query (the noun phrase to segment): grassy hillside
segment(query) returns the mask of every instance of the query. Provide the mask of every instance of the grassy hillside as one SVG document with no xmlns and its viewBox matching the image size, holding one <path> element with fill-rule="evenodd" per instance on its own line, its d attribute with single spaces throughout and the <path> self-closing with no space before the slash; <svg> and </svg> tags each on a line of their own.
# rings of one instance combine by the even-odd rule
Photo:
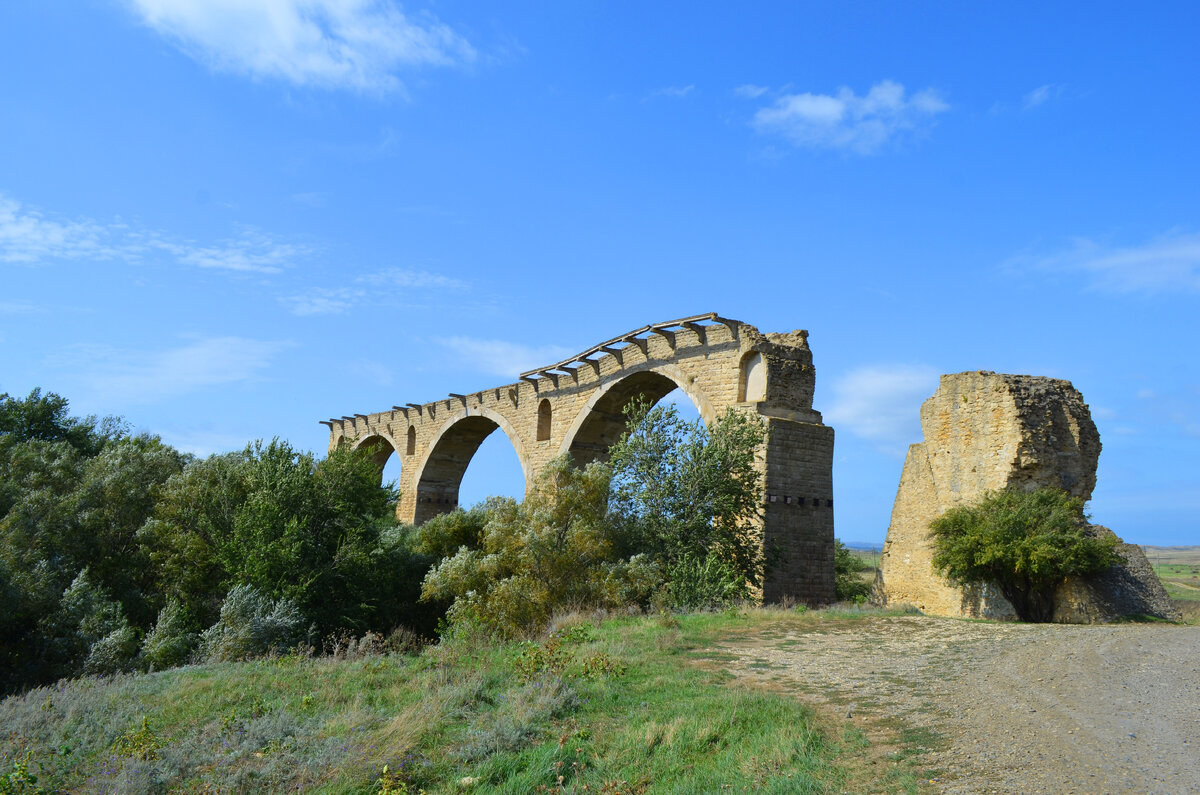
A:
<svg viewBox="0 0 1200 795">
<path fill-rule="evenodd" d="M 1 792 L 242 792 L 246 791 L 379 792 L 693 792 L 706 791 L 835 792 L 851 784 L 848 761 L 861 752 L 861 737 L 842 747 L 842 727 L 823 724 L 795 699 L 732 686 L 727 675 L 700 664 L 704 649 L 725 634 L 761 622 L 821 620 L 821 615 L 775 610 L 745 610 L 718 614 L 567 621 L 541 642 L 494 644 L 467 630 L 413 655 L 364 654 L 352 659 L 288 657 L 246 663 L 191 666 L 159 673 L 73 680 L 8 699 L 0 707 Z M 915 786 L 907 761 L 895 762 L 903 770 L 876 771 L 882 790 L 911 791 Z"/>
</svg>

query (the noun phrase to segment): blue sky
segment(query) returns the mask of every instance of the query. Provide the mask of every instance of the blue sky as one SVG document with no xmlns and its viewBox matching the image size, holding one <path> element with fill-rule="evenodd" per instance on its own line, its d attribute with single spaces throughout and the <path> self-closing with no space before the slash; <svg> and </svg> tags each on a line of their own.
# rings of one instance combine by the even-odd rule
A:
<svg viewBox="0 0 1200 795">
<path fill-rule="evenodd" d="M 815 406 L 836 429 L 837 535 L 850 541 L 883 541 L 907 443 L 919 441 L 918 409 L 944 372 L 983 369 L 1069 378 L 1089 401 L 1104 444 L 1092 517 L 1135 543 L 1200 543 L 1200 368 L 1195 348 L 1200 331 L 1200 62 L 1194 53 L 1200 13 L 1196 4 L 634 3 L 395 4 L 381 0 L 76 0 L 10 0 L 0 9 L 0 390 L 20 395 L 37 386 L 67 395 L 77 413 L 119 414 L 181 448 L 205 454 L 276 436 L 322 451 L 328 436 L 317 420 L 510 383 L 518 373 L 649 322 L 713 311 L 774 331 L 809 328 L 818 378 Z M 519 467 L 505 439 L 494 433 L 468 471 L 463 501 L 520 490 Z"/>
</svg>

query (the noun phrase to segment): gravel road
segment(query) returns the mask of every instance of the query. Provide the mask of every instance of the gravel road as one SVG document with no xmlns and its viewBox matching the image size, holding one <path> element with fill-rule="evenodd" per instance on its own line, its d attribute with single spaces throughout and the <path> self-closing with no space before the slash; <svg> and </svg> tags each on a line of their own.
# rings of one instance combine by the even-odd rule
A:
<svg viewBox="0 0 1200 795">
<path fill-rule="evenodd" d="M 730 665 L 739 677 L 793 693 L 831 718 L 849 721 L 862 730 L 877 754 L 901 747 L 900 729 L 907 729 L 908 750 L 926 736 L 930 750 L 919 755 L 921 768 L 938 771 L 925 779 L 930 791 L 953 793 L 1200 793 L 1200 627 L 1158 624 L 1079 626 L 988 623 L 909 616 L 822 621 L 782 634 L 731 641 L 719 648 L 736 659 Z"/>
</svg>

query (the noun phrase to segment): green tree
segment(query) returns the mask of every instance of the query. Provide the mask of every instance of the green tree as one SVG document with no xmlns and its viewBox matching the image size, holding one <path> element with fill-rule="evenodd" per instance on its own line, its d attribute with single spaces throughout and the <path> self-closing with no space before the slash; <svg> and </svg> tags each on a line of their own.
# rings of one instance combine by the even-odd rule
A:
<svg viewBox="0 0 1200 795">
<path fill-rule="evenodd" d="M 1045 488 L 1030 492 L 1012 489 L 989 493 L 976 505 L 952 508 L 930 523 L 930 532 L 935 548 L 932 566 L 956 584 L 995 583 L 1023 621 L 1048 622 L 1053 615 L 1055 591 L 1065 578 L 1105 570 L 1120 560 L 1115 550 L 1116 537 L 1097 537 L 1089 532 L 1082 501 L 1060 490 Z"/>
<path fill-rule="evenodd" d="M 12 397 L 7 393 L 0 394 L 0 440 L 9 444 L 37 440 L 50 442 L 63 441 L 85 457 L 95 456 L 109 441 L 128 435 L 128 427 L 120 418 L 72 417 L 67 414 L 69 401 L 53 392 L 42 394 L 40 388 L 34 388 L 25 399 Z"/>
<path fill-rule="evenodd" d="M 206 625 L 214 621 L 228 590 L 238 583 L 253 586 L 262 596 L 294 603 L 322 634 L 339 629 L 389 631 L 417 597 L 415 581 L 401 587 L 394 581 L 407 573 L 419 581 L 421 559 L 389 529 L 395 525 L 391 512 L 392 490 L 380 486 L 378 469 L 366 453 L 344 450 L 334 451 L 324 461 L 278 440 L 248 446 L 240 453 L 217 456 L 192 464 L 168 482 L 152 519 L 138 533 L 158 578 L 156 588 Z M 408 590 L 407 602 L 397 601 Z"/>
<path fill-rule="evenodd" d="M 863 601 L 869 593 L 872 586 L 861 577 L 861 573 L 867 570 L 869 566 L 844 545 L 839 539 L 835 539 L 834 559 L 835 567 L 835 589 L 836 599 L 840 601 Z"/>
<path fill-rule="evenodd" d="M 610 517 L 621 529 L 630 552 L 647 554 L 670 572 L 714 572 L 710 558 L 729 567 L 751 585 L 761 585 L 766 562 L 759 523 L 763 479 L 755 459 L 765 439 L 765 428 L 757 417 L 730 409 L 708 429 L 701 421 L 684 422 L 673 406 L 635 402 L 625 409 L 629 429 L 611 451 L 610 460 L 613 472 Z"/>
</svg>

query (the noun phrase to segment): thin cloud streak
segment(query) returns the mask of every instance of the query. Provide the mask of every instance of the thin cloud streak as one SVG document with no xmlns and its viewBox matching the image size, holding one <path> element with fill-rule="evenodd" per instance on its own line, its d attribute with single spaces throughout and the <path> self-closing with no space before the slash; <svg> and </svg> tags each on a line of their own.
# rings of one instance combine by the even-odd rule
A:
<svg viewBox="0 0 1200 795">
<path fill-rule="evenodd" d="M 229 336 L 197 339 L 180 347 L 156 351 L 125 350 L 101 345 L 79 345 L 53 363 L 76 372 L 96 399 L 116 405 L 153 403 L 210 388 L 245 382 L 260 378 L 280 352 L 291 346 L 288 342 L 260 340 Z"/>
<path fill-rule="evenodd" d="M 1185 234 L 1173 232 L 1139 245 L 1119 247 L 1102 244 L 1085 238 L 1075 239 L 1069 248 L 1050 254 L 1026 254 L 1011 258 L 1002 266 L 1010 270 L 1025 271 L 1036 270 L 1079 274 L 1086 277 L 1089 289 L 1118 294 L 1158 295 L 1183 292 L 1190 293 L 1200 292 L 1200 234 Z"/>
<path fill-rule="evenodd" d="M 907 97 L 904 85 L 885 79 L 874 86 L 861 98 L 845 86 L 834 95 L 805 93 L 784 95 L 772 105 L 758 110 L 750 123 L 759 133 L 781 136 L 798 148 L 833 149 L 864 155 L 877 153 L 889 143 L 902 135 L 916 132 L 931 124 L 935 117 L 950 108 L 934 89 L 925 89 Z"/>
<path fill-rule="evenodd" d="M 253 227 L 243 227 L 237 236 L 209 245 L 177 240 L 160 232 L 141 230 L 119 221 L 104 225 L 88 219 L 71 221 L 51 220 L 39 211 L 0 194 L 0 262 L 18 265 L 39 266 L 55 261 L 77 260 L 138 262 L 165 255 L 179 264 L 194 267 L 258 273 L 279 273 L 298 259 L 311 255 L 313 251 L 309 246 L 279 241 Z"/>
<path fill-rule="evenodd" d="M 300 316 L 331 315 L 342 314 L 360 306 L 376 302 L 384 298 L 393 297 L 398 290 L 436 290 L 455 291 L 468 289 L 468 283 L 459 279 L 425 271 L 396 268 L 390 268 L 357 277 L 347 286 L 332 288 L 317 288 L 308 293 L 282 297 L 281 302 L 289 306 L 291 313 Z"/>
<path fill-rule="evenodd" d="M 391 0 L 138 0 L 128 0 L 131 9 L 145 25 L 174 44 L 180 51 L 214 71 L 243 75 L 255 79 L 276 79 L 298 86 L 377 92 L 404 90 L 396 72 L 404 68 L 454 65 L 475 61 L 476 51 L 467 40 L 431 15 L 406 16 Z"/>
<path fill-rule="evenodd" d="M 480 372 L 510 378 L 514 378 L 522 372 L 559 361 L 573 352 L 568 349 L 558 346 L 528 346 L 500 340 L 456 336 L 435 340 L 440 344 L 453 351 L 464 364 Z"/>
</svg>

